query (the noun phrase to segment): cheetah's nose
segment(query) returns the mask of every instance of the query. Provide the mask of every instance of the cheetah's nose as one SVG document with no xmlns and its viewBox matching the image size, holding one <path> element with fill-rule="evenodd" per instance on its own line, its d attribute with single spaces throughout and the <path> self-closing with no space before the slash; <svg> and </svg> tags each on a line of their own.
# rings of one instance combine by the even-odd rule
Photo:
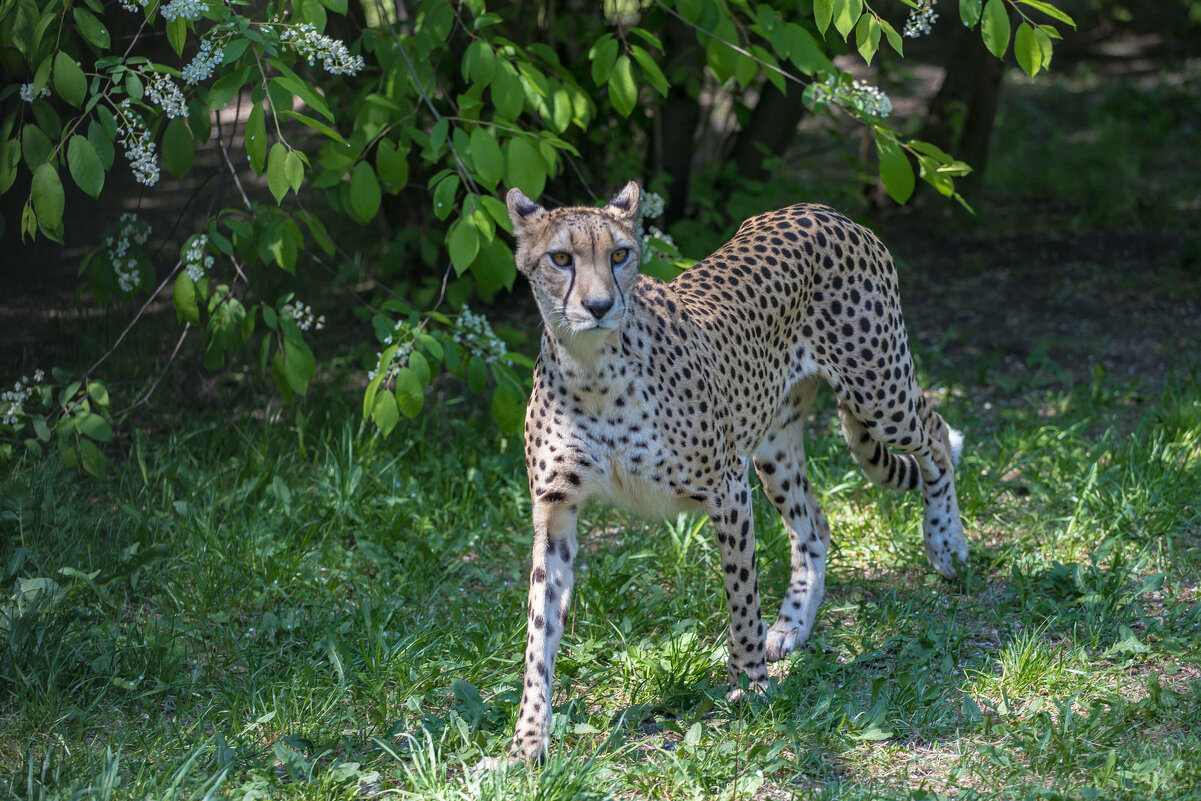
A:
<svg viewBox="0 0 1201 801">
<path fill-rule="evenodd" d="M 613 307 L 613 298 L 602 298 L 598 299 L 585 299 L 581 304 L 588 309 L 595 319 L 599 320 L 603 318 L 608 311 Z"/>
</svg>

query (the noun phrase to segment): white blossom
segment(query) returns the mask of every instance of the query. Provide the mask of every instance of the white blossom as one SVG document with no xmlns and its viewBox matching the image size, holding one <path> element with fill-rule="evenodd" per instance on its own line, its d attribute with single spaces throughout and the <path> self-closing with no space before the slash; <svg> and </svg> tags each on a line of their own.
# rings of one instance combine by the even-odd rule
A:
<svg viewBox="0 0 1201 801">
<path fill-rule="evenodd" d="M 646 191 L 641 194 L 639 211 L 640 215 L 643 219 L 656 219 L 662 215 L 665 207 L 665 201 L 662 196 L 654 192 Z"/>
<path fill-rule="evenodd" d="M 853 80 L 850 86 L 844 86 L 839 75 L 830 75 L 822 84 L 815 85 L 817 92 L 813 102 L 817 105 L 831 102 L 837 98 L 842 100 L 859 111 L 877 117 L 887 117 L 894 111 L 891 101 L 882 90 L 863 81 Z"/>
<path fill-rule="evenodd" d="M 32 384 L 28 376 L 24 376 L 19 381 L 15 382 L 12 389 L 0 393 L 0 423 L 11 426 L 17 425 L 24 414 L 23 404 L 34 394 L 36 388 L 33 384 L 41 383 L 44 377 L 43 371 L 39 369 L 34 372 Z"/>
<path fill-rule="evenodd" d="M 284 313 L 288 314 L 294 319 L 301 330 L 306 332 L 310 330 L 319 331 L 324 328 L 326 320 L 325 315 L 316 315 L 311 306 L 299 302 L 287 304 L 283 307 Z"/>
<path fill-rule="evenodd" d="M 146 89 L 146 93 L 150 99 L 161 107 L 168 118 L 173 118 L 187 115 L 186 101 L 182 92 L 167 74 L 155 72 L 152 76 Z"/>
<path fill-rule="evenodd" d="M 181 260 L 190 278 L 194 281 L 200 281 L 214 265 L 214 257 L 206 252 L 208 240 L 206 234 L 196 234 L 186 241 L 181 251 Z"/>
<path fill-rule="evenodd" d="M 179 18 L 190 21 L 199 20 L 209 9 L 208 4 L 202 0 L 173 0 L 161 9 L 162 16 L 169 21 L 173 21 Z"/>
<path fill-rule="evenodd" d="M 131 243 L 141 246 L 146 242 L 151 231 L 150 226 L 132 213 L 123 213 L 120 219 L 120 227 L 116 234 L 111 234 L 105 238 L 109 258 L 122 291 L 129 293 L 139 288 L 141 281 L 141 275 L 137 268 L 139 263 L 136 257 L 128 254 Z"/>
<path fill-rule="evenodd" d="M 214 48 L 211 42 L 203 39 L 200 44 L 200 50 L 190 63 L 182 69 L 182 78 L 188 85 L 195 85 L 209 78 L 223 58 L 223 49 L 219 47 Z"/>
<path fill-rule="evenodd" d="M 933 8 L 938 0 L 918 0 L 918 7 L 911 10 L 903 30 L 903 36 L 913 38 L 930 34 L 933 24 L 938 20 L 938 15 Z"/>
<path fill-rule="evenodd" d="M 138 114 L 133 111 L 130 101 L 127 97 L 118 107 L 121 117 L 118 133 L 125 148 L 125 155 L 129 161 L 137 181 L 147 186 L 153 186 L 158 182 L 160 175 L 156 151 L 156 145 L 151 134 Z"/>
<path fill-rule="evenodd" d="M 354 75 L 364 67 L 364 59 L 360 56 L 353 56 L 345 44 L 328 36 L 319 34 L 313 25 L 305 23 L 286 29 L 280 34 L 280 42 L 290 45 L 312 66 L 319 60 L 326 71 L 335 74 Z"/>
<path fill-rule="evenodd" d="M 135 12 L 145 8 L 149 5 L 150 0 L 119 0 L 120 5 L 126 10 L 130 12 Z"/>
<path fill-rule="evenodd" d="M 455 342 L 464 346 L 468 351 L 481 357 L 485 362 L 500 361 L 506 364 L 512 363 L 503 356 L 509 351 L 508 347 L 493 331 L 487 319 L 481 314 L 474 313 L 464 304 L 452 332 L 452 338 Z"/>
<path fill-rule="evenodd" d="M 38 93 L 34 93 L 34 84 L 30 82 L 21 85 L 19 92 L 20 96 L 23 101 L 31 103 L 39 97 L 48 97 L 50 93 L 49 87 L 43 86 Z"/>
<path fill-rule="evenodd" d="M 673 238 L 668 234 L 652 224 L 641 239 L 641 251 L 644 259 L 650 260 L 658 256 L 662 256 L 671 255 L 665 253 L 659 248 L 655 247 L 656 243 L 652 240 L 657 240 L 665 245 L 676 247 Z"/>
<path fill-rule="evenodd" d="M 139 183 L 148 186 L 153 186 L 159 181 L 160 173 L 157 161 L 156 146 L 149 131 L 144 131 L 139 137 L 130 139 L 125 142 L 125 154 L 130 163 L 136 179 Z"/>
</svg>

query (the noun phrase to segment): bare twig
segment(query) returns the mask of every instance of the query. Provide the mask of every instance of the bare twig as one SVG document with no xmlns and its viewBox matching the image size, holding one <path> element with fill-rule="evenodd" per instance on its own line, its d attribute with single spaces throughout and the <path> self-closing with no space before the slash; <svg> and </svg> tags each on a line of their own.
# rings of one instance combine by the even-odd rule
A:
<svg viewBox="0 0 1201 801">
<path fill-rule="evenodd" d="M 381 18 L 387 25 L 394 39 L 397 48 L 405 62 L 413 81 L 426 105 L 436 120 L 441 121 L 445 118 L 435 107 L 421 82 L 404 46 L 399 37 L 380 0 L 375 0 Z M 474 181 L 457 151 L 452 138 L 448 136 L 447 143 L 457 165 L 457 170 L 464 181 L 470 188 L 473 194 L 480 194 L 479 188 Z"/>
<path fill-rule="evenodd" d="M 178 260 L 166 277 L 147 298 L 144 303 L 112 345 L 95 363 L 84 372 L 83 379 L 86 383 L 87 378 L 115 351 L 133 327 L 140 319 L 154 300 L 178 272 L 183 263 Z"/>
<path fill-rule="evenodd" d="M 739 45 L 721 37 L 688 20 L 660 0 L 656 0 L 656 4 L 660 9 L 701 33 L 723 44 L 727 47 L 759 64 L 764 69 L 777 73 L 787 80 L 802 86 L 808 86 L 812 81 L 802 79 L 779 67 L 771 64 L 759 58 Z"/>
<path fill-rule="evenodd" d="M 158 376 L 142 398 L 114 415 L 115 418 L 120 418 L 142 405 L 148 402 L 177 356 L 183 343 L 191 328 L 191 323 L 187 322 L 172 352 L 162 370 Z"/>
</svg>

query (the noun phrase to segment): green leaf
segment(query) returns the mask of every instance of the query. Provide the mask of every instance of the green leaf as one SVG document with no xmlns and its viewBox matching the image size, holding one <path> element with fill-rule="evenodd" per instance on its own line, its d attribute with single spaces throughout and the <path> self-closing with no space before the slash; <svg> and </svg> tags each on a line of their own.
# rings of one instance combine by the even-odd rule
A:
<svg viewBox="0 0 1201 801">
<path fill-rule="evenodd" d="M 492 98 L 493 104 L 499 114 L 510 121 L 516 120 L 523 110 L 525 100 L 522 82 L 517 70 L 507 60 L 501 60 L 497 62 L 495 74 L 489 90 Z"/>
<path fill-rule="evenodd" d="M 26 124 L 23 128 L 21 136 L 21 148 L 27 167 L 32 171 L 37 170 L 39 166 L 46 163 L 53 149 L 53 145 L 48 137 L 36 125 Z"/>
<path fill-rule="evenodd" d="M 472 355 L 468 363 L 467 374 L 468 386 L 471 392 L 478 394 L 482 392 L 486 386 L 488 373 L 486 364 L 480 356 L 476 355 Z"/>
<path fill-rule="evenodd" d="M 887 20 L 881 17 L 877 21 L 882 28 L 886 38 L 890 45 L 897 54 L 903 56 L 903 41 L 901 36 Z"/>
<path fill-rule="evenodd" d="M 82 418 L 77 425 L 77 430 L 83 435 L 100 442 L 110 442 L 113 438 L 113 430 L 111 425 L 100 415 L 93 412 Z"/>
<path fill-rule="evenodd" d="M 1075 28 L 1076 24 L 1072 17 L 1063 12 L 1052 4 L 1038 0 L 1017 0 L 1022 4 L 1034 8 L 1051 17 Z"/>
<path fill-rule="evenodd" d="M 304 179 L 305 171 L 305 165 L 298 151 L 288 149 L 285 159 L 284 171 L 287 182 L 294 192 L 298 193 Z"/>
<path fill-rule="evenodd" d="M 952 162 L 953 158 L 947 153 L 933 144 L 919 140 L 910 140 L 909 146 L 920 153 L 926 154 L 931 157 L 940 164 L 946 164 Z"/>
<path fill-rule="evenodd" d="M 42 163 L 35 171 L 32 179 L 31 192 L 33 208 L 39 225 L 45 229 L 54 230 L 61 226 L 65 202 L 64 191 L 56 168 L 51 163 Z"/>
<path fill-rule="evenodd" d="M 37 220 L 36 215 L 31 205 L 27 203 L 22 210 L 21 229 L 22 242 L 28 236 L 32 237 L 36 235 L 37 229 Z"/>
<path fill-rule="evenodd" d="M 267 149 L 267 133 L 262 102 L 253 103 L 245 125 L 245 145 L 250 167 L 257 175 L 261 175 L 265 164 Z"/>
<path fill-rule="evenodd" d="M 1044 69 L 1049 69 L 1053 55 L 1053 45 L 1051 37 L 1040 27 L 1034 31 L 1035 40 L 1041 52 L 1041 64 Z"/>
<path fill-rule="evenodd" d="M 381 192 L 379 183 L 375 173 L 370 164 L 365 161 L 360 161 L 356 166 L 352 174 L 350 185 L 350 203 L 354 218 L 363 224 L 370 221 L 378 211 L 381 199 Z"/>
<path fill-rule="evenodd" d="M 856 27 L 856 38 L 858 51 L 866 63 L 870 65 L 873 58 L 878 49 L 882 31 L 881 27 L 874 16 L 869 13 L 862 16 Z"/>
<path fill-rule="evenodd" d="M 879 158 L 880 173 L 886 191 L 897 203 L 904 204 L 912 194 L 915 186 L 915 179 L 912 167 L 906 155 L 895 139 L 878 130 L 875 136 Z"/>
<path fill-rule="evenodd" d="M 333 140 L 342 144 L 346 144 L 346 139 L 334 129 L 328 125 L 310 116 L 297 112 L 289 110 L 282 110 L 276 113 L 280 116 L 296 120 L 309 127 L 323 134 Z"/>
<path fill-rule="evenodd" d="M 633 66 L 629 57 L 623 54 L 617 60 L 608 81 L 609 97 L 615 110 L 624 117 L 628 117 L 635 107 L 637 100 L 637 88 L 633 73 Z"/>
<path fill-rule="evenodd" d="M 145 92 L 144 83 L 138 73 L 131 71 L 125 72 L 124 86 L 125 90 L 132 100 L 137 101 L 142 101 Z"/>
<path fill-rule="evenodd" d="M 166 27 L 167 41 L 178 57 L 181 55 L 187 39 L 188 25 L 187 20 L 182 17 L 178 17 L 175 19 L 167 22 Z"/>
<path fill-rule="evenodd" d="M 21 156 L 21 143 L 16 139 L 9 139 L 0 144 L 0 194 L 4 193 L 12 186 L 18 173 Z"/>
<path fill-rule="evenodd" d="M 479 254 L 471 266 L 471 272 L 476 281 L 476 289 L 485 301 L 493 297 L 496 292 L 503 288 L 511 289 L 516 275 L 516 271 L 512 252 L 502 239 L 496 238 L 481 247 Z"/>
<path fill-rule="evenodd" d="M 669 91 L 669 83 L 652 56 L 643 47 L 636 45 L 631 45 L 631 53 L 634 59 L 638 64 L 647 80 L 651 85 L 661 96 L 666 97 Z"/>
<path fill-rule="evenodd" d="M 216 111 L 225 107 L 241 89 L 249 75 L 249 66 L 242 66 L 230 74 L 223 77 L 216 81 L 208 91 L 208 104 L 212 111 Z"/>
<path fill-rule="evenodd" d="M 1027 75 L 1033 78 L 1042 66 L 1042 50 L 1036 38 L 1034 29 L 1027 22 L 1022 22 L 1017 31 L 1014 38 L 1014 53 L 1019 65 Z"/>
<path fill-rule="evenodd" d="M 392 187 L 392 191 L 396 192 L 403 188 L 408 182 L 408 150 L 401 147 L 389 140 L 382 140 L 378 146 L 376 156 L 376 166 L 379 178 L 385 183 Z"/>
<path fill-rule="evenodd" d="M 107 461 L 96 445 L 91 440 L 79 440 L 79 463 L 87 474 L 97 479 L 103 478 L 107 465 Z"/>
<path fill-rule="evenodd" d="M 593 81 L 597 87 L 603 86 L 607 83 L 618 56 L 619 46 L 617 41 L 610 34 L 606 34 L 593 45 L 588 54 L 591 61 L 591 74 Z"/>
<path fill-rule="evenodd" d="M 451 174 L 441 180 L 435 189 L 433 194 L 434 214 L 438 219 L 445 220 L 455 208 L 455 199 L 460 182 L 458 175 Z"/>
<path fill-rule="evenodd" d="M 87 138 L 97 153 L 105 170 L 111 169 L 114 161 L 115 155 L 112 139 L 101 125 L 94 120 L 89 123 Z M 4 191 L 5 187 L 0 181 L 0 192 Z"/>
<path fill-rule="evenodd" d="M 863 12 L 863 0 L 838 0 L 834 17 L 834 25 L 845 40 L 857 24 Z"/>
<path fill-rule="evenodd" d="M 173 303 L 177 312 L 182 319 L 193 324 L 199 324 L 200 319 L 196 293 L 195 283 L 185 270 L 177 276 L 173 288 Z"/>
<path fill-rule="evenodd" d="M 983 0 L 959 0 L 959 12 L 961 20 L 966 27 L 973 27 L 980 21 Z"/>
<path fill-rule="evenodd" d="M 1003 57 L 1008 48 L 1011 31 L 1011 26 L 1004 0 L 987 0 L 983 9 L 981 30 L 984 43 L 988 50 L 994 55 L 999 58 Z"/>
<path fill-rule="evenodd" d="M 393 430 L 399 421 L 399 412 L 396 397 L 393 393 L 385 391 L 376 395 L 371 413 L 371 419 L 385 436 Z"/>
<path fill-rule="evenodd" d="M 490 84 L 496 73 L 496 59 L 494 51 L 487 41 L 479 38 L 466 49 L 463 64 L 463 74 L 466 79 L 478 85 L 482 88 Z"/>
<path fill-rule="evenodd" d="M 920 167 L 920 177 L 932 186 L 941 194 L 946 197 L 950 197 L 954 192 L 954 184 L 951 176 L 940 171 L 938 163 L 931 157 L 924 155 L 917 155 Z"/>
<path fill-rule="evenodd" d="M 521 431 L 525 416 L 525 400 L 520 391 L 508 381 L 499 382 L 493 394 L 491 410 L 494 419 L 503 432 L 514 433 Z"/>
<path fill-rule="evenodd" d="M 460 218 L 448 231 L 446 242 L 450 258 L 457 274 L 462 275 L 471 265 L 479 251 L 480 244 L 478 232 L 475 225 L 468 219 Z"/>
<path fill-rule="evenodd" d="M 260 239 L 258 246 L 259 255 L 266 261 L 274 260 L 280 268 L 290 273 L 294 273 L 298 252 L 297 236 L 298 232 L 291 220 L 269 226 Z"/>
<path fill-rule="evenodd" d="M 398 369 L 395 379 L 395 397 L 398 408 L 406 417 L 413 419 L 421 410 L 424 400 L 424 389 L 417 376 L 412 369 L 406 367 Z"/>
<path fill-rule="evenodd" d="M 814 12 L 814 17 L 819 31 L 824 36 L 832 19 L 834 4 L 834 0 L 814 0 L 813 6 Z"/>
<path fill-rule="evenodd" d="M 110 401 L 107 388 L 101 381 L 92 381 L 87 384 L 86 389 L 90 397 L 101 407 L 107 407 Z"/>
<path fill-rule="evenodd" d="M 189 171 L 194 161 L 195 147 L 194 140 L 188 127 L 182 117 L 176 117 L 168 122 L 163 136 L 162 147 L 163 164 L 167 171 L 176 178 L 183 178 Z"/>
<path fill-rule="evenodd" d="M 72 9 L 77 29 L 85 40 L 100 50 L 107 50 L 111 45 L 111 38 L 107 29 L 94 14 L 85 8 L 77 6 Z"/>
<path fill-rule="evenodd" d="M 470 149 L 471 159 L 479 179 L 489 188 L 494 188 L 504 175 L 505 167 L 504 155 L 491 132 L 482 126 L 478 126 L 470 135 Z"/>
<path fill-rule="evenodd" d="M 544 189 L 547 176 L 546 164 L 538 150 L 524 136 L 514 136 L 507 144 L 506 183 L 509 187 L 518 187 L 531 198 L 538 198 Z"/>
<path fill-rule="evenodd" d="M 270 64 L 280 71 L 281 75 L 271 79 L 270 84 L 284 89 L 301 98 L 304 103 L 330 122 L 334 122 L 334 116 L 325 100 L 303 80 L 277 59 L 271 59 Z M 275 108 L 284 108 L 277 104 Z"/>
<path fill-rule="evenodd" d="M 444 354 L 444 349 L 437 339 L 428 334 L 419 334 L 416 339 L 418 343 L 428 351 L 433 359 L 437 361 L 442 361 Z"/>
<path fill-rule="evenodd" d="M 80 106 L 86 95 L 86 79 L 82 70 L 75 61 L 65 51 L 60 51 L 55 55 L 53 73 L 53 80 L 55 89 L 60 96 L 74 106 Z"/>
<path fill-rule="evenodd" d="M 268 188 L 279 204 L 287 193 L 289 186 L 289 182 L 285 168 L 288 152 L 286 146 L 279 142 L 275 142 L 271 147 L 267 167 L 267 178 Z M 378 181 L 375 185 L 376 198 L 375 204 L 378 208 L 379 198 L 379 192 Z M 366 215 L 368 219 L 375 214 L 373 210 L 371 213 Z M 354 202 L 353 185 L 352 187 L 352 203 Z"/>
<path fill-rule="evenodd" d="M 427 359 L 421 352 L 415 350 L 410 353 L 408 366 L 414 373 L 422 387 L 429 386 L 434 376 Z"/>
<path fill-rule="evenodd" d="M 285 337 L 283 341 L 284 353 L 284 375 L 289 387 L 297 394 L 306 394 L 308 385 L 316 375 L 316 362 L 310 349 L 305 343 L 296 341 L 290 337 Z"/>
<path fill-rule="evenodd" d="M 68 163 L 70 172 L 77 185 L 87 194 L 93 197 L 98 197 L 103 187 L 105 178 L 105 172 L 99 156 L 88 139 L 80 135 L 74 135 L 69 142 L 68 151 Z"/>
<path fill-rule="evenodd" d="M 337 14 L 346 15 L 348 8 L 348 4 L 347 0 L 321 0 L 321 4 L 331 11 Z"/>
</svg>

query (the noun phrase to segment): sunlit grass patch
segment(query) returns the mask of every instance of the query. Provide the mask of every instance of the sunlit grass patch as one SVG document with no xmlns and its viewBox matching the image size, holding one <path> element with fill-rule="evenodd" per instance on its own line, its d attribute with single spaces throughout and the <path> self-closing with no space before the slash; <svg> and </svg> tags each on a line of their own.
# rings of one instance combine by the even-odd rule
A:
<svg viewBox="0 0 1201 801">
<path fill-rule="evenodd" d="M 833 422 L 820 422 L 807 442 L 814 486 L 834 530 L 826 599 L 809 643 L 773 669 L 774 684 L 762 700 L 726 702 L 726 615 L 716 546 L 703 519 L 645 522 L 598 505 L 584 508 L 577 594 L 560 653 L 552 762 L 543 770 L 515 767 L 504 777 L 471 775 L 468 767 L 505 749 L 519 701 L 529 549 L 528 506 L 518 447 L 474 423 L 441 422 L 387 448 L 342 428 L 307 431 L 304 456 L 294 449 L 296 433 L 265 421 L 244 424 L 235 444 L 211 424 L 143 444 L 97 503 L 98 493 L 43 464 L 5 478 L 0 613 L 0 776 L 18 797 L 68 797 L 111 785 L 111 798 L 190 797 L 351 798 L 385 793 L 416 798 L 741 798 L 745 797 L 912 798 L 926 792 L 947 796 L 1184 797 L 1197 780 L 1201 643 L 1198 439 L 1201 385 L 1182 376 L 1156 401 L 1133 406 L 1123 394 L 1087 388 L 1045 396 L 1050 418 L 1016 407 L 988 412 L 949 394 L 945 414 L 975 433 L 957 476 L 974 551 L 965 579 L 947 583 L 926 567 L 920 539 L 920 498 L 870 488 L 854 468 Z M 771 505 L 755 492 L 761 590 L 769 623 L 788 579 L 788 536 Z"/>
</svg>

